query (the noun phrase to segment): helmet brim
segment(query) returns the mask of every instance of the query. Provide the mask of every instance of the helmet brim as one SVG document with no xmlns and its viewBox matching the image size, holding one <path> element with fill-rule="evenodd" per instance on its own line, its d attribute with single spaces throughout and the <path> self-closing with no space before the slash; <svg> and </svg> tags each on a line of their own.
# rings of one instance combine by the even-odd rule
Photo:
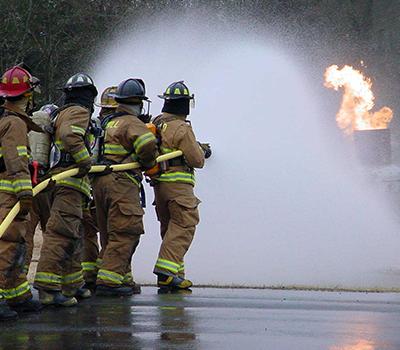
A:
<svg viewBox="0 0 400 350">
<path fill-rule="evenodd" d="M 29 90 L 23 89 L 25 90 L 20 89 L 22 90 L 17 90 L 10 92 L 11 91 L 6 91 L 0 90 L 0 96 L 4 98 L 11 97 L 17 97 L 21 96 L 25 93 L 33 89 L 27 89 Z"/>
<path fill-rule="evenodd" d="M 122 97 L 118 95 L 112 95 L 113 97 L 116 101 L 120 100 L 124 100 L 132 98 L 137 98 L 143 100 L 148 100 L 148 97 L 146 96 L 140 95 L 128 96 L 130 97 L 124 96 Z"/>
<path fill-rule="evenodd" d="M 160 95 L 156 95 L 160 98 L 166 100 L 170 100 L 183 99 L 187 99 L 189 100 L 193 98 L 192 96 L 170 96 Z"/>
</svg>

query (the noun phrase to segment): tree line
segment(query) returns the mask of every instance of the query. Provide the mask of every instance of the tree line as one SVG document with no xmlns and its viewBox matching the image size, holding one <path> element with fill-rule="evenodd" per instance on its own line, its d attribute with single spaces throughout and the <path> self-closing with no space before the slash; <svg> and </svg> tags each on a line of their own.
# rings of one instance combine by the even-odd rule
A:
<svg viewBox="0 0 400 350">
<path fill-rule="evenodd" d="M 253 23 L 269 28 L 276 26 L 283 28 L 299 47 L 312 47 L 316 42 L 348 48 L 350 55 L 355 55 L 355 49 L 370 39 L 370 31 L 372 18 L 373 0 L 202 0 L 80 0 L 15 0 L 9 1 L 1 0 L 3 6 L 0 15 L 1 52 L 0 59 L 0 67 L 2 71 L 11 66 L 23 61 L 42 82 L 42 94 L 39 98 L 39 102 L 57 101 L 62 96 L 57 88 L 63 86 L 68 77 L 80 71 L 86 71 L 101 50 L 112 42 L 118 33 L 141 21 L 150 21 L 167 10 L 178 16 L 185 11 L 206 10 L 217 18 L 223 16 L 228 20 L 234 21 L 237 16 L 248 18 Z"/>
</svg>

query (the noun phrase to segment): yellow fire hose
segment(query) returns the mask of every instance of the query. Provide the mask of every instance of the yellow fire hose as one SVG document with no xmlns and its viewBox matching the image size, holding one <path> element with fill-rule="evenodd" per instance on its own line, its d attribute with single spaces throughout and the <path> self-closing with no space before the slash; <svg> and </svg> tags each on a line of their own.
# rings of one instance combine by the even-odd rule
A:
<svg viewBox="0 0 400 350">
<path fill-rule="evenodd" d="M 72 176 L 76 175 L 78 171 L 78 168 L 74 168 L 52 176 L 52 177 L 43 181 L 33 188 L 33 197 L 39 193 L 46 188 L 51 180 L 56 182 Z M 3 221 L 0 226 L 0 239 L 20 210 L 20 204 L 21 203 L 17 202 L 7 215 Z M 133 169 L 141 167 L 141 164 L 137 162 L 131 163 L 110 165 L 110 169 L 113 171 L 124 171 Z M 178 157 L 182 155 L 182 151 L 176 151 L 157 157 L 157 163 L 167 160 Z M 107 167 L 104 165 L 96 165 L 91 167 L 89 173 L 98 173 L 104 171 Z"/>
</svg>

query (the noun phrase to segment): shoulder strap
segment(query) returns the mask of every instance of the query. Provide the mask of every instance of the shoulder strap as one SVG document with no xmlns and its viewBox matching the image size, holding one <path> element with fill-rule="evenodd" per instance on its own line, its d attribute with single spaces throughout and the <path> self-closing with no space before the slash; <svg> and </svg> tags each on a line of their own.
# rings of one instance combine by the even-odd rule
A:
<svg viewBox="0 0 400 350">
<path fill-rule="evenodd" d="M 118 112 L 113 114 L 112 114 L 103 119 L 101 123 L 101 127 L 104 129 L 105 129 L 108 122 L 112 119 L 126 114 L 125 112 Z"/>
<path fill-rule="evenodd" d="M 167 122 L 178 119 L 175 117 L 170 116 L 164 117 L 161 114 L 154 119 L 152 123 L 156 126 L 156 128 L 160 127 L 162 123 Z"/>
<path fill-rule="evenodd" d="M 125 115 L 127 113 L 122 112 L 118 112 L 108 116 L 101 121 L 101 126 L 102 132 L 100 137 L 99 138 L 99 147 L 98 162 L 101 163 L 104 159 L 104 143 L 105 129 L 107 124 L 110 120 L 119 116 Z"/>
</svg>

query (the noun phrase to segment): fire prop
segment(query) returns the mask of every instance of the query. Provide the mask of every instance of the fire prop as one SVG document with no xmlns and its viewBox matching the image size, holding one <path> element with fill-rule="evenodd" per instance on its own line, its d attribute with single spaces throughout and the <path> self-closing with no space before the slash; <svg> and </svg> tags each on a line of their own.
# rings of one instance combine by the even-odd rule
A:
<svg viewBox="0 0 400 350">
<path fill-rule="evenodd" d="M 373 113 L 370 112 L 374 106 L 374 96 L 371 90 L 372 83 L 369 78 L 364 77 L 362 73 L 349 66 L 345 65 L 340 71 L 337 65 L 332 65 L 325 70 L 325 86 L 333 89 L 337 91 L 343 86 L 344 92 L 341 107 L 336 117 L 337 124 L 347 134 L 352 135 L 354 130 L 363 130 L 386 129 L 393 116 L 392 109 L 385 107 L 378 111 Z"/>
</svg>

